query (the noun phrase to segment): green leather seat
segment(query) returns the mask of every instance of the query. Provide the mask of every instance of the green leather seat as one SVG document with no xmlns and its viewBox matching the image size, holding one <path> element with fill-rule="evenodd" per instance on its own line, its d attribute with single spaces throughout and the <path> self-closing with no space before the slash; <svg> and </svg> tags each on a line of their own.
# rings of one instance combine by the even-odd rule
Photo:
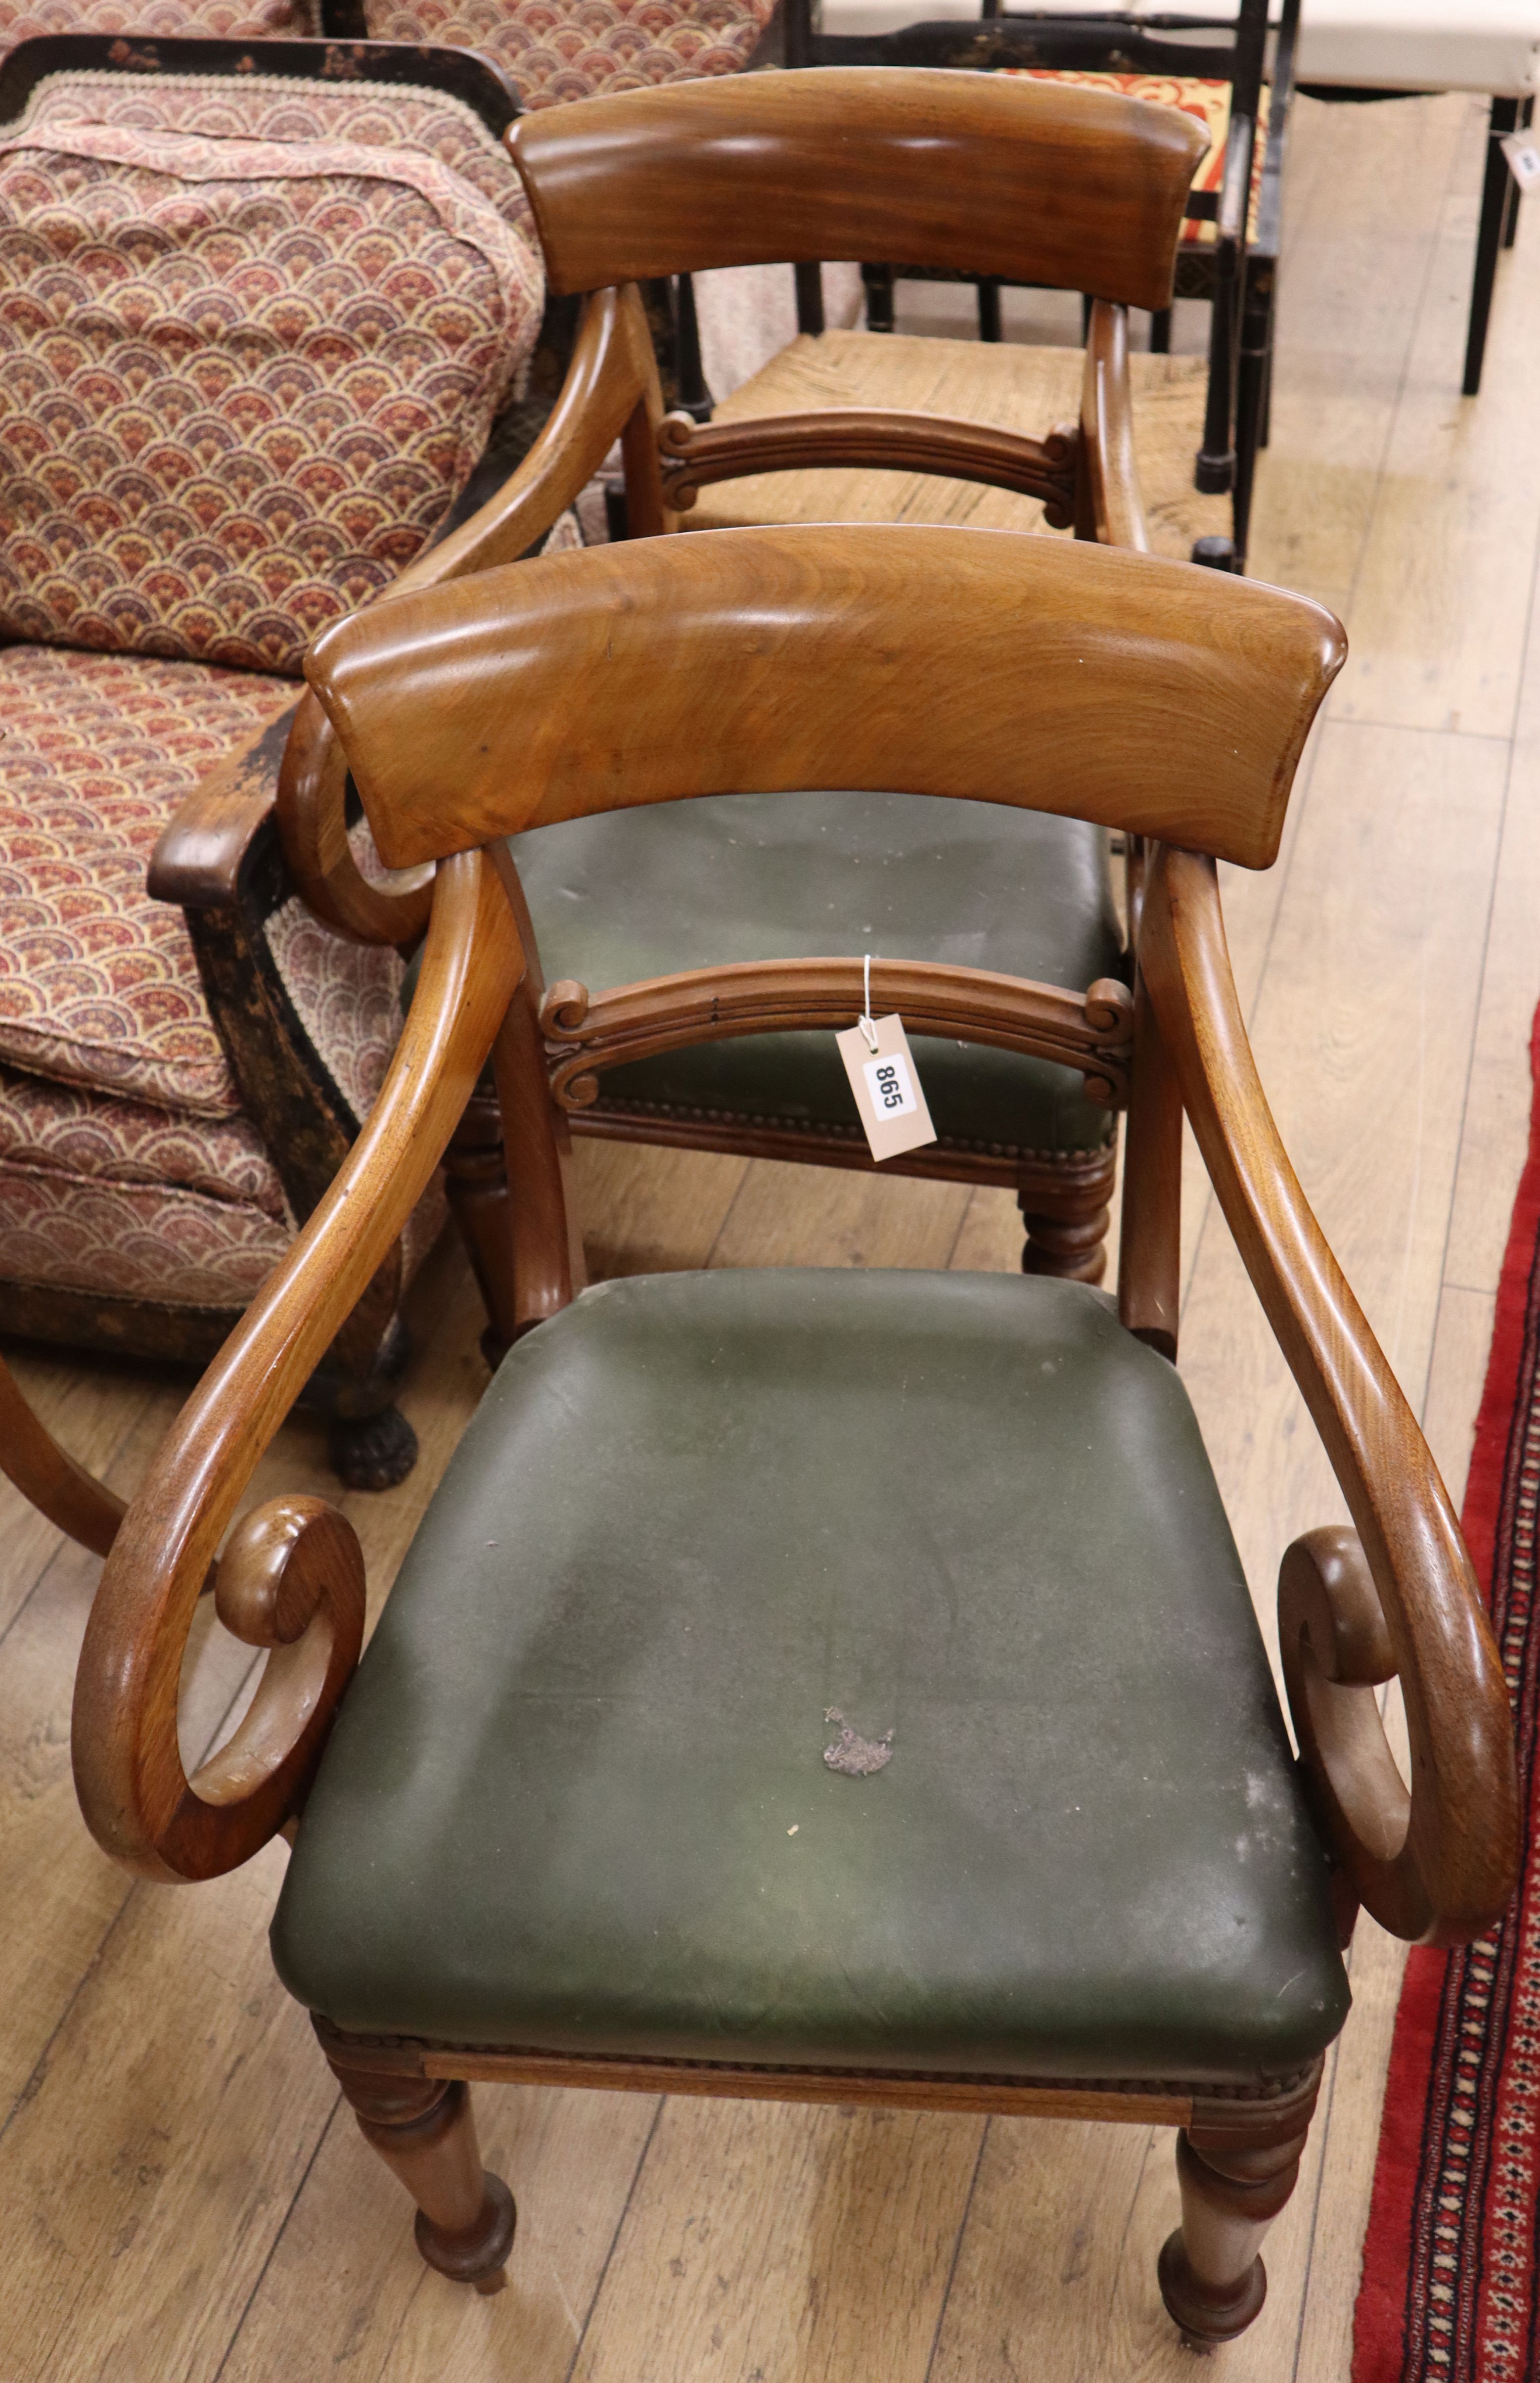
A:
<svg viewBox="0 0 1540 2383">
<path fill-rule="evenodd" d="M 272 1931 L 277 1969 L 297 1997 L 346 2030 L 488 2045 L 763 2062 L 1266 2085 L 1296 2072 L 1337 2033 L 1349 2004 L 1320 1849 L 1308 1819 L 1240 1564 L 1177 1373 L 1122 1329 L 1102 1293 L 1047 1278 L 786 1270 L 641 1278 L 598 1286 L 519 1343 L 503 1364 L 445 1475 L 347 1696 L 306 1809 Z M 834 1712 L 891 1759 L 866 1776 L 828 1768 Z"/>
<path fill-rule="evenodd" d="M 957 800 L 878 793 L 734 795 L 617 812 L 539 830 L 512 841 L 548 982 L 573 977 L 595 990 L 689 969 L 746 960 L 876 954 L 985 968 L 1085 992 L 1098 978 L 1124 976 L 1126 965 L 1109 884 L 1105 833 L 1084 822 Z M 607 1106 L 736 1119 L 860 1136 L 852 1099 L 832 1035 L 808 1032 L 704 1043 L 605 1072 L 600 1097 Z M 983 1045 L 916 1037 L 914 1046 L 938 1139 L 1000 1154 L 1100 1151 L 1113 1139 L 1114 1117 L 1087 1102 L 1076 1072 Z"/>
</svg>

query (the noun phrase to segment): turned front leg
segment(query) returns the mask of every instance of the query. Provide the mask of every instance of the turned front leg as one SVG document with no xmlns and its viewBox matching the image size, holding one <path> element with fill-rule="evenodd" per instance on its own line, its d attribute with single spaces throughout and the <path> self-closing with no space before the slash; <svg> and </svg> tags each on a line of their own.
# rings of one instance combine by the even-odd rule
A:
<svg viewBox="0 0 1540 2383">
<path fill-rule="evenodd" d="M 1183 2215 L 1182 2227 L 1169 2237 L 1159 2257 L 1159 2282 L 1164 2304 L 1190 2344 L 1207 2347 L 1233 2340 L 1250 2325 L 1266 2299 L 1266 2276 L 1259 2253 L 1262 2239 L 1294 2191 L 1306 2138 L 1303 2132 L 1279 2144 L 1250 2147 L 1184 2130 L 1177 2140 L 1177 2160 Z"/>
<path fill-rule="evenodd" d="M 454 2281 L 472 2283 L 484 2295 L 500 2290 L 506 2283 L 505 2264 L 513 2238 L 517 2216 L 512 2195 L 504 2182 L 482 2168 L 469 2090 L 466 2083 L 348 2068 L 327 2052 L 328 2062 L 368 2141 L 416 2202 L 415 2240 L 425 2262 Z"/>
</svg>

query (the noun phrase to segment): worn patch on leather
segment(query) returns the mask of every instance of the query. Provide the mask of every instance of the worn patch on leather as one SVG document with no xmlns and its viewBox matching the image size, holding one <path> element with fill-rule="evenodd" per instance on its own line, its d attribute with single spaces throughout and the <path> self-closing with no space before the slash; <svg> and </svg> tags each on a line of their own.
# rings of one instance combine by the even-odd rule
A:
<svg viewBox="0 0 1540 2383">
<path fill-rule="evenodd" d="M 839 1725 L 839 1735 L 823 1751 L 823 1761 L 828 1768 L 845 1775 L 855 1777 L 869 1776 L 885 1768 L 892 1757 L 893 1730 L 890 1728 L 881 1739 L 871 1740 L 860 1735 L 847 1722 L 839 1708 L 829 1708 L 824 1713 L 826 1722 Z"/>
</svg>

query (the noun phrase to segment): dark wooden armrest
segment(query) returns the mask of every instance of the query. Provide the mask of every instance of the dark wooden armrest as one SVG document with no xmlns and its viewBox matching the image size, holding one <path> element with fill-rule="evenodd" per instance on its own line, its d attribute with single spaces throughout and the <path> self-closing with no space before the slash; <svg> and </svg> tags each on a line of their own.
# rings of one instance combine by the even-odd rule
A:
<svg viewBox="0 0 1540 2383">
<path fill-rule="evenodd" d="M 694 506 L 699 487 L 756 473 L 829 467 L 892 469 L 968 479 L 1042 499 L 1051 526 L 1070 527 L 1075 518 L 1076 438 L 1073 429 L 1056 429 L 1043 441 L 992 426 L 922 413 L 845 407 L 701 425 L 683 412 L 666 416 L 658 436 L 665 491 L 671 509 L 682 512 Z"/>
<path fill-rule="evenodd" d="M 1352 1517 L 1353 1531 L 1314 1532 L 1287 1550 L 1279 1590 L 1284 1662 L 1294 1722 L 1324 1831 L 1355 1895 L 1386 1930 L 1417 1942 L 1467 1942 L 1500 1917 L 1517 1884 L 1521 1835 L 1513 1739 L 1502 1672 L 1453 1508 L 1413 1415 L 1307 1204 L 1274 1123 L 1254 1066 L 1230 970 L 1214 862 L 1189 853 L 1161 849 L 1149 873 L 1140 938 L 1140 963 L 1214 1187 L 1247 1269 L 1323 1441 Z M 1373 1686 L 1395 1673 L 1402 1685 L 1411 1750 L 1411 1791 L 1402 1787 L 1384 1735 Z"/>
<path fill-rule="evenodd" d="M 73 1750 L 76 1782 L 87 1823 L 104 1848 L 131 1870 L 166 1879 L 217 1875 L 249 1858 L 297 1811 L 363 1639 L 364 1569 L 351 1525 L 316 1500 L 276 1500 L 240 1524 L 218 1567 L 217 1610 L 236 1635 L 272 1650 L 249 1714 L 231 1742 L 189 1782 L 178 1749 L 177 1706 L 185 1642 L 201 1587 L 248 1483 L 299 1391 L 391 1251 L 455 1129 L 524 971 L 522 945 L 495 871 L 482 853 L 463 853 L 438 870 L 421 983 L 379 1100 L 336 1181 L 190 1399 L 119 1526 L 88 1625 L 74 1692 Z"/>
<path fill-rule="evenodd" d="M 183 802 L 155 845 L 148 873 L 148 890 L 154 898 L 193 909 L 234 908 L 241 868 L 257 834 L 272 815 L 284 750 L 296 715 L 293 707 L 275 720 L 247 746 L 211 771 Z M 296 687 L 296 708 L 304 690 Z"/>
<path fill-rule="evenodd" d="M 1150 544 L 1135 458 L 1132 401 L 1128 364 L 1127 310 L 1098 300 L 1092 306 L 1087 340 L 1080 420 L 1080 452 L 1083 514 L 1076 524 L 1080 536 L 1148 552 Z"/>
<path fill-rule="evenodd" d="M 597 471 L 612 444 L 642 407 L 660 418 L 656 361 L 640 294 L 631 287 L 601 291 L 588 301 L 566 377 L 555 408 L 519 468 L 470 521 L 425 552 L 376 600 L 384 603 L 425 586 L 519 559 L 546 536 Z M 345 811 L 347 766 L 333 731 L 314 694 L 302 700 L 278 781 L 276 801 L 285 857 L 302 899 L 335 931 L 355 940 L 408 945 L 421 936 L 426 918 L 431 871 L 382 887 L 363 878 L 349 845 Z"/>
</svg>

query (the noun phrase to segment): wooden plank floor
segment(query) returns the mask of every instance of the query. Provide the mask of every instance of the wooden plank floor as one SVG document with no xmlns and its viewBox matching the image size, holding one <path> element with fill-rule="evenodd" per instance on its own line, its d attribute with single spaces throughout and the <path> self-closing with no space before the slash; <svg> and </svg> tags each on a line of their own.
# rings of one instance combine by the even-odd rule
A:
<svg viewBox="0 0 1540 2383">
<path fill-rule="evenodd" d="M 0 2370 L 6 2383 L 1150 2383 L 1191 2373 L 1157 2303 L 1153 2254 L 1177 2209 L 1169 2139 L 1152 2131 L 513 2091 L 481 2095 L 487 2155 L 512 2182 L 522 2212 L 510 2292 L 485 2303 L 426 2273 L 413 2249 L 406 2203 L 339 2108 L 303 2019 L 273 1981 L 265 1939 L 283 1849 L 197 1893 L 129 1886 L 91 1846 L 74 1809 L 67 1749 L 72 1665 L 97 1568 L 5 1492 L 0 1500 Z M 1265 1079 L 1308 1191 L 1460 1490 L 1527 1118 L 1525 1035 L 1540 983 L 1540 642 L 1532 602 L 1540 535 L 1540 453 L 1533 431 L 1540 340 L 1540 211 L 1531 208 L 1500 277 L 1482 399 L 1457 396 L 1481 154 L 1481 107 L 1455 99 L 1297 112 L 1274 436 L 1260 494 L 1252 567 L 1339 607 L 1354 650 L 1306 764 L 1279 867 L 1226 886 L 1235 957 Z M 591 1247 L 600 1271 L 720 1263 L 1012 1266 L 1017 1237 L 1006 1195 L 713 1159 L 588 1149 L 582 1168 Z M 1298 2194 L 1271 2238 L 1269 2305 L 1216 2371 L 1238 2383 L 1342 2383 L 1399 1957 L 1367 1921 L 1352 1953 L 1355 1997 Z M 1197 1169 L 1189 1167 L 1183 1362 L 1264 1618 L 1287 1540 L 1340 1508 Z M 435 1261 L 417 1303 L 429 1329 L 405 1400 L 423 1438 L 422 1463 L 397 1493 L 348 1500 L 380 1597 L 481 1383 L 474 1303 L 453 1248 Z M 180 1392 L 164 1375 L 21 1356 L 18 1370 L 49 1422 L 119 1489 L 131 1489 Z M 247 1651 L 210 1638 L 190 1664 L 187 1737 L 206 1742 L 247 1678 Z M 286 1430 L 259 1489 L 326 1485 L 319 1435 L 302 1421 Z"/>
</svg>

